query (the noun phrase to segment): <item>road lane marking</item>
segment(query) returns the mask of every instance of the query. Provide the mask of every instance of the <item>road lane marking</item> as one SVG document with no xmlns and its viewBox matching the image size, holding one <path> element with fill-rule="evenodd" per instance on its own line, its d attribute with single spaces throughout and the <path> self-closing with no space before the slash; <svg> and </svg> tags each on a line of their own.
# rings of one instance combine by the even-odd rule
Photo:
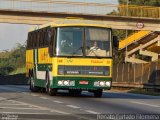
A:
<svg viewBox="0 0 160 120">
<path fill-rule="evenodd" d="M 87 112 L 93 114 L 101 114 L 99 113 L 94 111 L 88 110 L 84 110 Z"/>
<path fill-rule="evenodd" d="M 50 99 L 46 97 L 41 97 L 39 98 L 46 99 Z"/>
<path fill-rule="evenodd" d="M 132 103 L 144 105 L 154 107 L 160 107 L 159 105 L 155 105 L 149 104 L 142 102 L 132 102 Z"/>
<path fill-rule="evenodd" d="M 81 107 L 79 107 L 74 105 L 65 105 L 68 107 L 77 109 Z"/>
<path fill-rule="evenodd" d="M 72 113 L 70 113 L 57 110 L 54 110 L 50 108 L 38 106 L 33 104 L 23 102 L 12 100 L 7 100 L 10 102 L 19 104 L 31 106 L 42 110 L 46 110 L 54 112 L 61 114 L 67 114 L 65 115 L 70 114 Z M 59 100 L 58 102 L 60 102 Z M 61 103 L 63 103 L 62 101 Z M 4 99 L 5 99 L 5 98 L 4 97 Z M 33 108 L 32 107 L 32 109 L 33 109 Z"/>
<path fill-rule="evenodd" d="M 16 105 L 19 106 L 17 105 L 21 106 L 25 106 L 25 104 L 21 104 L 13 103 L 0 103 L 0 105 L 5 105 L 12 106 Z"/>
<path fill-rule="evenodd" d="M 34 109 L 39 110 L 39 108 L 35 108 L 31 107 L 33 108 L 26 107 L 28 108 L 20 107 L 0 107 L 0 109 L 23 109 L 21 110 L 26 109 L 24 110 L 30 109 Z M 42 108 L 41 110 L 43 110 Z M 45 109 L 44 108 L 44 110 L 45 110 Z"/>
<path fill-rule="evenodd" d="M 0 98 L 0 102 L 1 101 L 7 100 L 4 98 Z"/>
<path fill-rule="evenodd" d="M 40 95 L 32 94 L 31 95 L 31 96 L 35 96 L 36 97 Z"/>
<path fill-rule="evenodd" d="M 18 102 L 22 104 L 24 104 L 34 107 L 44 110 L 46 110 L 59 113 L 60 114 L 67 114 L 65 115 L 69 114 L 71 113 L 69 113 L 57 110 L 54 110 L 50 108 L 39 106 L 29 103 L 28 103 L 17 101 Z"/>
<path fill-rule="evenodd" d="M 20 103 L 17 101 L 11 100 L 7 100 L 7 101 L 12 103 L 15 104 L 28 105 L 25 103 Z"/>
<path fill-rule="evenodd" d="M 63 102 L 55 100 L 53 102 L 61 104 L 62 102 L 63 104 Z"/>
<path fill-rule="evenodd" d="M 29 112 L 0 112 L 0 114 L 24 114 L 29 115 L 27 114 L 32 114 L 36 115 L 37 114 L 38 115 L 40 114 L 43 115 L 41 114 L 46 115 L 53 115 L 53 113 L 37 113 L 31 112 L 33 113 Z"/>
</svg>

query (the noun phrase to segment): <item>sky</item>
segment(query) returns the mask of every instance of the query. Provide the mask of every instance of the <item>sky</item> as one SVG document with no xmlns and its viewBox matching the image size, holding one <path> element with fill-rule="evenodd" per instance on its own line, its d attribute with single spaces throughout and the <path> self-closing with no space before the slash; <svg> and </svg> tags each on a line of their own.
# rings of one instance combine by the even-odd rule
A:
<svg viewBox="0 0 160 120">
<path fill-rule="evenodd" d="M 27 38 L 27 34 L 28 30 L 31 26 L 27 25 L 19 24 L 21 25 L 15 24 L 6 24 L 0 23 L 0 51 L 7 50 L 9 50 L 15 47 L 17 43 L 24 44 Z"/>
<path fill-rule="evenodd" d="M 14 48 L 15 47 L 17 43 L 24 44 L 27 39 L 27 33 L 29 29 L 31 26 L 32 25 L 16 24 L 12 24 L 0 23 L 0 51 L 6 50 L 10 50 Z M 80 2 L 92 2 L 101 3 L 114 4 L 118 4 L 117 0 L 69 0 L 67 1 Z M 0 9 L 4 7 L 2 3 L 0 3 Z M 5 3 L 5 5 L 9 4 L 10 3 Z M 68 0 L 64 0 L 66 1 Z"/>
</svg>

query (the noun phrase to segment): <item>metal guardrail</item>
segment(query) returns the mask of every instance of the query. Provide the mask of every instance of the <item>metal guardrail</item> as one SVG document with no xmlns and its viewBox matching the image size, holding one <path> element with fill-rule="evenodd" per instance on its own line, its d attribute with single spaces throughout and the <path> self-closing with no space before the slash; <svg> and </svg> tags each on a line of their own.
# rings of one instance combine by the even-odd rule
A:
<svg viewBox="0 0 160 120">
<path fill-rule="evenodd" d="M 137 83 L 133 83 L 119 82 L 121 83 L 117 82 L 113 82 L 112 85 L 112 87 L 121 88 L 138 88 L 149 89 L 153 89 L 160 90 L 160 85 L 148 84 L 137 84 L 139 83 L 135 84 Z"/>
<path fill-rule="evenodd" d="M 4 9 L 21 10 L 37 11 L 54 12 L 60 12 L 85 14 L 92 14 L 105 15 L 118 16 L 137 17 L 160 18 L 160 7 L 142 6 L 124 5 L 106 4 L 97 3 L 79 2 L 72 2 L 57 0 L 58 1 L 52 0 L 0 0 L 0 9 Z"/>
<path fill-rule="evenodd" d="M 113 86 L 115 87 L 119 87 L 136 88 L 145 88 L 160 89 L 160 61 L 155 62 L 143 64 L 134 64 L 130 63 L 122 64 L 118 64 L 114 65 L 113 74 Z"/>
</svg>

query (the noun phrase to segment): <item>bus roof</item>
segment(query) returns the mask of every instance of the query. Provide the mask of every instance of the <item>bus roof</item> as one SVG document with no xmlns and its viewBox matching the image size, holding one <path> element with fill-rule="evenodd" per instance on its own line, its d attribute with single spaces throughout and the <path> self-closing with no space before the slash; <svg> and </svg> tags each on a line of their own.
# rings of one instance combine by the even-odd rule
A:
<svg viewBox="0 0 160 120">
<path fill-rule="evenodd" d="M 107 24 L 102 21 L 92 20 L 78 19 L 69 19 L 65 18 L 67 19 L 56 19 L 55 21 L 45 24 L 32 27 L 29 31 L 29 32 L 33 31 L 47 27 L 56 27 L 71 26 L 90 26 L 97 27 L 110 28 Z"/>
</svg>

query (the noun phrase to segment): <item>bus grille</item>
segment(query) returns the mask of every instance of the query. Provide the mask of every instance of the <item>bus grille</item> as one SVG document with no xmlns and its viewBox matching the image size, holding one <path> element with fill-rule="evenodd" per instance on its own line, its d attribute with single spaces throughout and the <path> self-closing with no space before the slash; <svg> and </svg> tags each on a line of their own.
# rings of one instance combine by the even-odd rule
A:
<svg viewBox="0 0 160 120">
<path fill-rule="evenodd" d="M 109 76 L 110 74 L 110 67 L 108 66 L 69 66 L 59 65 L 58 68 L 58 74 L 61 75 L 90 75 L 105 76 Z"/>
</svg>

